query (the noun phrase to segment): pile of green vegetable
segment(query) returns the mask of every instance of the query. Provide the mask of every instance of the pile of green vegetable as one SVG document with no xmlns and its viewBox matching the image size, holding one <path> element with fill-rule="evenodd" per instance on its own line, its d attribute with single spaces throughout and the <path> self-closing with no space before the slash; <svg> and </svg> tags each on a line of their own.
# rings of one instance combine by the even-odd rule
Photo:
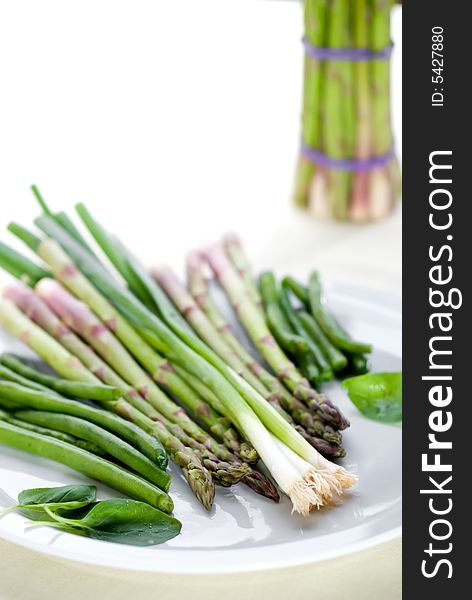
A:
<svg viewBox="0 0 472 600">
<path fill-rule="evenodd" d="M 393 209 L 400 194 L 400 172 L 397 158 L 394 151 L 391 123 L 390 86 L 390 20 L 394 0 L 304 0 L 305 52 L 301 138 L 301 146 L 295 178 L 294 198 L 297 205 L 308 210 L 317 217 L 362 222 L 381 219 Z"/>
<path fill-rule="evenodd" d="M 78 215 L 112 266 L 110 270 L 65 213 L 52 213 L 34 187 L 44 213 L 34 221 L 42 233 L 41 237 L 14 223 L 8 228 L 42 260 L 40 265 L 0 242 L 0 265 L 18 279 L 5 287 L 0 302 L 0 324 L 36 352 L 58 377 L 45 377 L 10 355 L 2 358 L 0 374 L 0 403 L 4 412 L 0 424 L 0 442 L 62 461 L 138 499 L 160 507 L 171 499 L 167 495 L 168 476 L 158 461 L 164 451 L 180 468 L 194 494 L 208 510 L 214 502 L 215 485 L 230 486 L 241 482 L 267 498 L 278 501 L 280 490 L 291 498 L 293 510 L 302 514 L 334 502 L 355 483 L 356 477 L 331 460 L 345 454 L 340 434 L 350 423 L 315 385 L 327 378 L 319 363 L 322 355 L 335 374 L 341 364 L 367 352 L 370 347 L 349 340 L 350 348 L 342 348 L 348 337 L 331 318 L 326 329 L 326 312 L 316 314 L 319 309 L 314 275 L 305 312 L 293 307 L 289 282 L 277 290 L 272 275 L 263 275 L 259 290 L 239 241 L 232 236 L 202 252 L 188 254 L 188 288 L 166 267 L 155 267 L 149 273 L 117 237 L 109 233 L 82 204 L 77 206 Z M 239 341 L 208 293 L 207 267 L 213 271 L 253 341 L 256 352 L 248 351 Z M 324 331 L 324 346 L 296 328 L 308 317 Z M 79 439 L 82 448 L 57 435 Z M 256 468 L 260 458 L 270 476 Z M 130 474 L 126 477 L 114 476 L 117 468 Z M 128 490 L 117 487 L 123 479 Z"/>
</svg>

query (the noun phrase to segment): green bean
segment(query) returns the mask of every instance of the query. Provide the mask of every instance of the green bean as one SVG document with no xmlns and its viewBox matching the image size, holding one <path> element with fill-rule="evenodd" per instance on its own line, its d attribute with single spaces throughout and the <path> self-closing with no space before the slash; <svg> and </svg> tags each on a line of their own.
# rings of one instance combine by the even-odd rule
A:
<svg viewBox="0 0 472 600">
<path fill-rule="evenodd" d="M 82 419 L 65 414 L 42 411 L 27 410 L 16 413 L 17 417 L 29 423 L 50 428 L 81 438 L 96 445 L 137 473 L 166 492 L 170 488 L 171 476 L 159 468 L 148 458 L 129 444 L 113 434 L 94 424 Z"/>
<path fill-rule="evenodd" d="M 282 279 L 282 285 L 292 291 L 294 295 L 298 298 L 305 308 L 309 308 L 309 297 L 308 288 L 303 285 L 290 276 L 287 276 Z"/>
<path fill-rule="evenodd" d="M 368 372 L 368 360 L 366 356 L 361 354 L 348 354 L 348 366 L 346 370 L 356 375 L 364 374 Z"/>
<path fill-rule="evenodd" d="M 152 484 L 113 463 L 84 450 L 50 437 L 31 432 L 0 420 L 0 443 L 61 463 L 92 478 L 102 482 L 132 498 L 146 502 L 152 506 L 170 514 L 173 509 L 173 503 L 171 498 L 164 492 Z"/>
<path fill-rule="evenodd" d="M 318 386 L 322 379 L 319 367 L 314 359 L 313 355 L 308 355 L 301 358 L 299 364 L 299 368 L 302 373 L 310 382 L 310 383 L 316 387 Z"/>
<path fill-rule="evenodd" d="M 23 386 L 40 391 L 49 391 L 47 387 L 32 381 L 20 375 L 14 371 L 1 364 L 0 363 L 0 380 L 5 380 L 16 383 Z"/>
<path fill-rule="evenodd" d="M 327 357 L 332 368 L 336 372 L 343 370 L 347 366 L 348 362 L 346 356 L 330 342 L 317 322 L 312 315 L 304 311 L 300 311 L 298 315 L 303 326 L 308 335 L 322 350 Z"/>
<path fill-rule="evenodd" d="M 267 323 L 272 333 L 281 347 L 291 354 L 300 357 L 305 355 L 310 351 L 307 342 L 300 336 L 294 332 L 279 304 L 279 295 L 274 274 L 271 272 L 265 272 L 260 275 L 259 282 L 259 286 L 265 309 L 265 314 Z"/>
<path fill-rule="evenodd" d="M 106 452 L 97 446 L 84 440 L 81 440 L 71 435 L 58 431 L 26 422 L 19 419 L 15 416 L 0 409 L 0 419 L 9 423 L 30 431 L 55 438 L 62 441 L 69 443 L 99 456 L 105 456 Z"/>
<path fill-rule="evenodd" d="M 14 383 L 0 381 L 0 404 L 5 400 L 25 407 L 54 412 L 62 413 L 83 418 L 108 430 L 126 441 L 138 449 L 161 468 L 167 468 L 167 455 L 159 442 L 139 427 L 108 411 L 80 402 L 63 398 L 53 392 L 49 392 L 29 389 Z"/>
<path fill-rule="evenodd" d="M 121 392 L 117 388 L 103 384 L 78 381 L 65 380 L 55 376 L 45 374 L 27 365 L 13 355 L 5 354 L 0 357 L 0 362 L 5 366 L 23 377 L 57 392 L 69 396 L 103 402 L 116 400 L 121 396 Z"/>
<path fill-rule="evenodd" d="M 319 324 L 325 334 L 331 342 L 341 349 L 355 353 L 368 353 L 372 351 L 372 345 L 352 340 L 339 325 L 323 304 L 321 285 L 318 273 L 315 270 L 310 277 L 309 292 L 310 306 L 312 314 Z"/>
<path fill-rule="evenodd" d="M 297 313 L 292 305 L 286 288 L 283 285 L 280 295 L 280 304 L 288 321 L 297 334 L 304 338 L 307 343 L 314 360 L 319 368 L 319 376 L 321 381 L 328 381 L 333 379 L 334 374 L 329 361 L 321 349 L 307 333 Z"/>
</svg>

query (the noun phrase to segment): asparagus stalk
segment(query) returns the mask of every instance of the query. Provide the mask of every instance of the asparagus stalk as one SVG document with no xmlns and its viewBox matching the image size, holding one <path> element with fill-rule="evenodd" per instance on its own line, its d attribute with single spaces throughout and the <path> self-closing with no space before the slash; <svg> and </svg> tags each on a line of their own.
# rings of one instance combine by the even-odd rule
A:
<svg viewBox="0 0 472 600">
<path fill-rule="evenodd" d="M 321 96 L 324 72 L 324 67 L 321 61 L 310 56 L 306 52 L 304 62 L 304 76 L 302 134 L 302 140 L 307 147 L 318 148 L 321 142 L 321 123 L 322 119 Z M 324 33 L 326 29 L 327 0 L 305 0 L 304 11 L 305 36 L 307 41 L 314 46 L 324 46 Z M 296 174 L 294 195 L 295 201 L 299 206 L 304 207 L 308 205 L 310 193 L 310 184 L 317 167 L 310 161 L 301 155 L 298 162 Z M 319 207 L 313 206 L 314 211 Z"/>
<path fill-rule="evenodd" d="M 57 398 L 55 404 L 52 397 L 48 397 L 46 404 L 36 404 L 31 407 L 43 410 L 55 410 L 48 407 L 52 400 L 52 406 L 58 406 L 58 412 L 67 410 L 68 414 L 86 418 L 90 420 L 99 419 L 99 424 L 105 420 L 109 428 L 135 445 L 148 456 L 150 451 L 156 457 L 156 449 L 161 455 L 163 446 L 173 461 L 179 465 L 193 492 L 203 505 L 209 510 L 213 503 L 215 491 L 211 476 L 196 456 L 159 423 L 147 417 L 123 399 L 105 403 L 106 408 L 133 422 L 138 427 L 134 428 L 121 420 L 111 419 L 112 415 L 99 411 L 98 416 L 91 407 Z M 83 365 L 57 342 L 35 325 L 9 301 L 4 299 L 0 301 L 0 324 L 25 342 L 62 376 L 94 382 L 98 380 Z M 160 443 L 157 447 L 144 432 L 157 439 Z M 9 400 L 18 401 L 18 396 L 14 397 Z M 22 392 L 23 401 L 26 394 Z M 2 394 L 6 395 L 2 386 Z"/>
<path fill-rule="evenodd" d="M 227 256 L 240 276 L 244 283 L 248 294 L 252 302 L 262 311 L 263 307 L 262 299 L 256 285 L 250 262 L 245 252 L 241 241 L 236 234 L 232 233 L 233 234 L 226 234 L 223 238 L 223 243 Z"/>
<path fill-rule="evenodd" d="M 340 467 L 328 462 L 318 453 L 273 410 L 267 402 L 191 332 L 183 328 L 172 307 L 169 315 L 165 297 L 139 265 L 132 262 L 133 269 L 137 272 L 158 306 L 160 313 L 165 320 L 166 325 L 128 292 L 112 281 L 76 242 L 46 216 L 36 220 L 40 227 L 60 241 L 87 275 L 113 302 L 123 312 L 141 327 L 150 331 L 160 342 L 160 349 L 164 348 L 167 356 L 197 376 L 203 378 L 213 392 L 219 394 L 229 417 L 249 438 L 256 448 L 270 471 L 285 493 L 290 496 L 295 510 L 304 514 L 313 507 L 330 500 L 333 495 L 352 485 L 356 479 Z M 77 268 L 63 270 L 71 262 L 51 240 L 42 243 L 39 249 L 41 256 L 48 262 L 56 265 L 54 270 L 70 281 L 77 272 Z M 81 285 L 89 284 L 85 291 L 97 314 L 104 299 L 86 279 Z M 306 462 L 308 468 L 301 473 L 288 458 L 296 449 Z M 288 445 L 285 455 L 276 445 L 259 419 Z"/>
<path fill-rule="evenodd" d="M 323 102 L 325 123 L 325 133 L 323 137 L 324 150 L 328 156 L 335 158 L 350 158 L 353 154 L 353 137 L 352 133 L 353 117 L 350 113 L 352 105 L 352 86 L 350 73 L 351 67 L 350 63 L 346 61 L 330 60 L 325 65 L 326 73 Z M 333 212 L 333 216 L 338 219 L 347 219 L 350 193 L 351 176 L 348 171 L 333 169 L 327 169 L 327 178 L 328 200 Z M 349 31 L 349 0 L 331 0 L 328 21 L 328 27 L 327 46 L 333 48 L 349 47 L 351 45 Z"/>
<path fill-rule="evenodd" d="M 358 61 L 352 66 L 355 72 L 356 88 L 356 111 L 357 133 L 355 156 L 359 159 L 366 159 L 374 154 L 371 141 L 373 133 L 372 131 L 370 98 L 369 65 L 368 61 Z M 350 218 L 354 221 L 361 222 L 369 219 L 369 201 L 370 173 L 366 171 L 359 171 L 354 175 L 353 182 L 352 197 L 350 209 Z M 371 26 L 367 0 L 357 0 L 353 5 L 353 47 L 365 49 L 369 47 L 369 27 Z"/>
<path fill-rule="evenodd" d="M 382 155 L 389 151 L 393 143 L 390 122 L 390 63 L 384 59 L 370 62 L 370 85 L 372 128 L 372 148 L 375 155 Z M 374 219 L 381 218 L 390 211 L 393 201 L 393 194 L 397 194 L 398 164 L 394 157 L 388 166 L 376 169 L 371 172 L 370 193 L 370 216 Z M 377 51 L 386 47 L 390 42 L 390 15 L 394 0 L 371 0 L 371 9 L 372 19 L 370 28 L 370 46 L 372 50 Z"/>
<path fill-rule="evenodd" d="M 332 404 L 324 397 L 311 388 L 308 382 L 298 371 L 295 366 L 280 349 L 270 332 L 264 320 L 246 295 L 244 285 L 227 259 L 220 245 L 215 244 L 206 251 L 207 258 L 216 276 L 226 292 L 239 317 L 257 348 L 279 377 L 295 397 L 303 401 L 324 420 L 342 429 L 348 426 L 348 422 Z"/>
<path fill-rule="evenodd" d="M 160 391 L 137 365 L 131 363 L 125 349 L 120 344 L 115 343 L 108 347 L 99 338 L 105 335 L 110 343 L 113 338 L 108 328 L 114 331 L 123 343 L 149 370 L 153 370 L 156 378 L 160 379 L 163 372 L 169 382 L 171 378 L 173 383 L 177 385 L 175 377 L 166 368 L 160 369 L 164 362 L 154 351 L 119 314 L 105 298 L 96 295 L 93 299 L 98 305 L 98 313 L 103 320 L 103 324 L 95 323 L 99 336 L 95 336 L 95 328 L 91 327 L 89 341 L 96 347 L 99 352 L 105 353 L 107 358 L 124 377 L 133 377 L 137 387 L 142 386 L 138 391 L 153 404 L 161 409 L 169 417 L 175 421 L 179 417 L 181 421 L 186 420 L 182 427 L 188 432 L 203 443 L 210 443 L 206 433 L 189 419 L 179 407 L 175 405 Z M 81 291 L 86 293 L 84 300 L 87 300 L 87 291 L 94 295 L 95 290 L 88 286 L 87 280 L 77 272 L 74 266 L 70 262 L 57 277 L 62 282 L 61 275 L 66 281 L 70 278 L 77 283 Z M 254 461 L 256 457 L 254 449 L 244 441 L 240 446 L 241 456 L 244 460 Z M 28 242 L 31 236 L 24 230 L 18 232 L 20 238 Z M 101 275 L 106 278 L 112 280 L 102 266 L 98 265 Z M 129 402 L 135 406 L 140 401 L 136 398 L 128 397 Z M 128 367 L 126 374 L 120 370 L 123 366 L 126 358 Z M 141 403 L 137 408 L 146 413 L 146 409 Z M 41 284 L 41 289 L 49 284 L 43 280 Z M 85 248 L 87 259 L 90 259 L 90 254 Z M 80 298 L 80 294 L 72 287 L 73 291 Z M 77 240 L 72 237 L 73 243 L 77 244 Z M 50 225 L 54 222 L 47 218 Z M 76 299 L 69 297 L 70 302 Z M 56 302 L 61 299 L 57 295 Z M 85 250 L 80 246 L 81 252 Z M 94 259 L 95 265 L 99 264 Z M 174 415 L 170 415 L 173 409 Z M 49 286 L 54 282 L 50 281 Z M 82 309 L 83 317 L 85 313 Z"/>
<path fill-rule="evenodd" d="M 212 474 L 213 478 L 217 484 L 225 487 L 229 487 L 239 482 L 245 475 L 249 474 L 250 470 L 248 466 L 241 463 L 234 457 L 228 456 L 231 462 L 223 462 L 214 455 L 212 455 L 205 446 L 190 436 L 178 425 L 162 417 L 161 421 L 168 430 L 171 433 L 185 445 L 193 450 Z"/>
</svg>

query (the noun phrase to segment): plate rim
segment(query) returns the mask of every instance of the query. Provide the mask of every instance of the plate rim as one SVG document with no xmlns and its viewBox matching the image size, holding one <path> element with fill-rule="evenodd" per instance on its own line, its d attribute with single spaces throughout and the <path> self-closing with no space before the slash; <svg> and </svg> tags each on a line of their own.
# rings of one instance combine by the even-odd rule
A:
<svg viewBox="0 0 472 600">
<path fill-rule="evenodd" d="M 194 563 L 188 562 L 182 568 L 182 560 L 176 561 L 176 569 L 166 564 L 163 568 L 155 568 L 151 561 L 144 561 L 140 563 L 126 564 L 127 559 L 123 557 L 113 559 L 114 564 L 110 564 L 105 554 L 97 556 L 89 555 L 57 547 L 39 542 L 28 542 L 25 538 L 4 531 L 0 532 L 0 537 L 7 541 L 41 554 L 56 558 L 104 568 L 124 570 L 132 572 L 142 572 L 159 574 L 204 575 L 215 574 L 213 575 L 259 572 L 315 564 L 351 554 L 377 546 L 402 537 L 402 525 L 365 539 L 349 543 L 341 547 L 328 550 L 317 550 L 312 553 L 306 553 L 301 557 L 296 553 L 292 557 L 282 556 L 263 558 L 256 562 L 237 562 L 237 557 L 247 555 L 248 550 L 243 548 L 237 550 L 205 551 L 206 556 L 211 553 L 216 555 L 221 552 L 234 555 L 235 561 L 227 561 L 226 565 L 207 566 L 212 562 L 206 561 L 203 567 L 201 562 L 193 568 L 186 567 Z M 300 545 L 298 541 L 275 545 L 283 552 L 284 546 Z M 193 554 L 191 550 L 178 552 L 177 557 L 182 557 L 183 552 Z M 175 559 L 176 554 L 172 549 L 164 552 L 172 553 Z M 261 551 L 268 547 L 258 547 L 257 551 Z"/>
</svg>

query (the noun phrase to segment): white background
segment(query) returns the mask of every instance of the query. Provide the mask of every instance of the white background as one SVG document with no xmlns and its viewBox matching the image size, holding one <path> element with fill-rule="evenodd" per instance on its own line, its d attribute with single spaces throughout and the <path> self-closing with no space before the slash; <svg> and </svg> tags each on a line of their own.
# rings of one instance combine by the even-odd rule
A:
<svg viewBox="0 0 472 600">
<path fill-rule="evenodd" d="M 171 262 L 180 267 L 187 248 L 210 241 L 229 228 L 241 232 L 258 267 L 273 266 L 302 273 L 317 264 L 331 276 L 400 291 L 400 231 L 384 224 L 372 227 L 320 226 L 291 206 L 290 196 L 299 135 L 300 98 L 302 87 L 302 8 L 300 3 L 250 0 L 129 0 L 33 1 L 0 2 L 0 84 L 0 238 L 10 242 L 11 235 L 2 233 L 7 222 L 13 218 L 28 226 L 37 212 L 29 186 L 35 182 L 54 209 L 68 208 L 82 200 L 131 244 L 145 260 Z M 394 12 L 393 32 L 396 48 L 393 61 L 396 144 L 401 146 L 400 10 Z M 396 277 L 386 276 L 384 262 L 398 262 Z"/>
</svg>

